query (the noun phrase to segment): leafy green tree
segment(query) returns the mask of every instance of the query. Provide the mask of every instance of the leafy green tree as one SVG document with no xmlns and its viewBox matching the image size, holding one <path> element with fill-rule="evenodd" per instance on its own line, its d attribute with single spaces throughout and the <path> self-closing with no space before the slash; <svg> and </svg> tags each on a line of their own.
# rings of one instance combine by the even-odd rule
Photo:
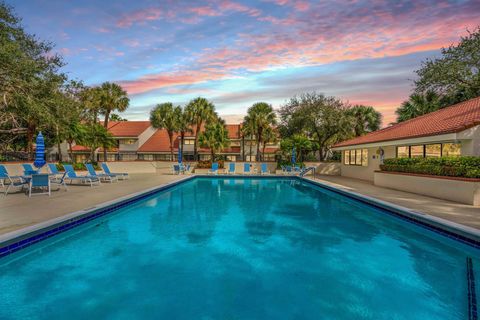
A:
<svg viewBox="0 0 480 320">
<path fill-rule="evenodd" d="M 298 162 L 302 162 L 306 153 L 307 152 L 312 150 L 312 144 L 310 140 L 305 135 L 301 134 L 294 134 L 293 136 L 285 139 L 280 142 L 280 147 L 284 154 L 290 156 L 293 148 L 295 147 L 298 157 Z"/>
<path fill-rule="evenodd" d="M 346 113 L 352 117 L 354 136 L 361 136 L 367 133 L 378 130 L 380 129 L 382 116 L 380 112 L 376 111 L 373 107 L 369 106 L 359 105 L 355 105 L 347 110 Z"/>
<path fill-rule="evenodd" d="M 153 127 L 159 129 L 166 129 L 169 139 L 171 161 L 175 160 L 174 159 L 173 146 L 173 137 L 174 133 L 178 130 L 178 124 L 177 113 L 176 113 L 172 103 L 168 102 L 167 103 L 157 104 L 155 108 L 151 110 L 150 116 L 150 120 Z"/>
<path fill-rule="evenodd" d="M 122 118 L 119 114 L 113 113 L 111 114 L 110 115 L 109 120 L 111 121 L 115 121 L 119 122 L 128 121 L 128 119 L 124 118 Z"/>
<path fill-rule="evenodd" d="M 115 146 L 115 143 L 113 137 L 109 131 L 103 126 L 97 123 L 91 123 L 85 126 L 85 131 L 82 136 L 81 140 L 83 145 L 89 148 L 90 152 L 90 161 L 95 162 L 95 158 L 94 156 L 95 152 L 98 148 L 103 146 L 103 148 L 107 149 Z"/>
<path fill-rule="evenodd" d="M 416 90 L 416 94 L 423 94 L 432 91 L 441 97 L 440 104 L 440 108 L 480 96 L 480 26 L 474 32 L 468 32 L 467 36 L 461 38 L 457 45 L 452 45 L 447 48 L 442 48 L 440 57 L 433 59 L 427 59 L 422 65 L 420 69 L 416 71 L 418 78 L 415 82 Z"/>
<path fill-rule="evenodd" d="M 269 125 L 263 133 L 263 144 L 262 155 L 264 155 L 267 144 L 272 143 L 277 143 L 278 139 L 278 134 L 276 130 L 272 127 L 270 126 Z"/>
<path fill-rule="evenodd" d="M 100 109 L 99 107 L 100 114 L 104 115 L 104 127 L 108 129 L 108 123 L 110 118 L 110 114 L 115 111 L 124 112 L 128 108 L 130 100 L 129 100 L 127 92 L 118 84 L 109 82 L 104 82 L 100 87 L 100 96 L 99 94 L 100 102 Z M 104 159 L 108 158 L 107 157 L 107 150 L 104 146 Z"/>
<path fill-rule="evenodd" d="M 183 158 L 183 149 L 185 140 L 185 136 L 187 133 L 191 133 L 193 132 L 190 124 L 191 122 L 189 118 L 189 114 L 183 109 L 179 106 L 178 106 L 174 108 L 175 117 L 177 124 L 176 128 L 180 135 L 180 147 L 182 156 Z"/>
<path fill-rule="evenodd" d="M 66 127 L 64 132 L 64 136 L 66 141 L 68 145 L 68 151 L 69 157 L 72 162 L 75 162 L 76 159 L 73 155 L 73 143 L 81 145 L 87 144 L 85 137 L 87 136 L 87 132 L 88 128 L 87 125 L 82 124 L 79 122 L 70 122 Z"/>
<path fill-rule="evenodd" d="M 187 113 L 192 125 L 194 128 L 194 134 L 195 138 L 194 145 L 194 158 L 198 160 L 198 141 L 199 135 L 203 125 L 207 124 L 215 120 L 216 116 L 215 109 L 214 105 L 206 99 L 201 97 L 199 97 L 190 101 L 186 107 L 185 112 Z"/>
<path fill-rule="evenodd" d="M 290 101 L 280 108 L 279 113 L 281 122 L 279 128 L 282 138 L 290 137 L 296 134 L 303 134 L 318 146 L 319 157 L 321 161 L 325 160 L 329 152 L 331 146 L 337 142 L 351 136 L 352 132 L 351 128 L 352 124 L 351 117 L 346 112 L 348 106 L 340 100 L 334 97 L 328 97 L 322 94 L 312 92 L 293 97 Z"/>
<path fill-rule="evenodd" d="M 245 138 L 248 140 L 249 144 L 249 156 L 253 155 L 252 154 L 253 141 L 255 134 L 256 130 L 255 125 L 253 118 L 248 115 L 244 117 L 244 121 L 243 121 L 241 130 L 242 136 L 243 145 L 242 148 L 243 152 L 243 156 L 242 157 L 245 162 L 246 158 L 244 154 L 245 152 Z"/>
<path fill-rule="evenodd" d="M 230 141 L 228 135 L 228 131 L 224 123 L 219 118 L 218 120 L 210 123 L 206 125 L 204 132 L 200 133 L 199 138 L 199 143 L 201 147 L 210 148 L 212 162 L 215 161 L 215 155 L 219 152 L 226 148 L 230 145 Z"/>
<path fill-rule="evenodd" d="M 262 157 L 260 153 L 260 147 L 263 142 L 264 138 L 263 134 L 265 130 L 272 126 L 276 125 L 276 116 L 272 106 L 267 103 L 263 102 L 253 104 L 248 110 L 245 119 L 244 123 L 251 123 L 252 128 L 256 139 L 256 146 L 257 150 L 256 159 L 257 161 L 261 161 Z"/>
<path fill-rule="evenodd" d="M 417 93 L 410 95 L 409 100 L 405 101 L 395 112 L 397 115 L 397 122 L 401 122 L 423 115 L 440 109 L 440 99 L 438 95 L 433 91 L 427 91 L 425 94 Z"/>
</svg>

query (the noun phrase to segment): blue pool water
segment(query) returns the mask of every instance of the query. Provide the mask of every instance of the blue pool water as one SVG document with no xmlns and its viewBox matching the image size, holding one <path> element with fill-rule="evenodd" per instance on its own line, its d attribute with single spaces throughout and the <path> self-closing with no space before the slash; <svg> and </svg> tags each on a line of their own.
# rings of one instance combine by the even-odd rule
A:
<svg viewBox="0 0 480 320">
<path fill-rule="evenodd" d="M 381 210 L 298 180 L 280 179 L 250 179 L 196 178 L 104 217 L 17 252 L 0 260 L 0 319 L 355 319 L 468 319 L 466 257 L 473 257 L 474 276 L 479 279 L 480 262 L 478 251 L 389 215 Z"/>
</svg>

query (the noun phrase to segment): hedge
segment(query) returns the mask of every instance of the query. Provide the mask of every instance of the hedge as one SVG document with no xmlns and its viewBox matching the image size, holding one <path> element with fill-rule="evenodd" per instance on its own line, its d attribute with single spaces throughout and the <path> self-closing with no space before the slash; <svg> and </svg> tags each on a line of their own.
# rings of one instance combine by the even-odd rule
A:
<svg viewBox="0 0 480 320">
<path fill-rule="evenodd" d="M 74 170 L 81 170 L 79 171 L 87 170 L 85 164 L 83 163 L 71 163 L 66 162 L 62 163 L 57 163 L 56 165 L 58 170 L 60 171 L 64 171 L 63 164 L 69 164 L 73 166 Z M 99 167 L 98 163 L 93 163 L 93 165 L 95 170 L 100 170 L 100 165 Z"/>
<path fill-rule="evenodd" d="M 385 159 L 383 164 L 379 166 L 382 171 L 398 172 L 424 174 L 443 176 L 459 177 L 476 178 L 480 178 L 480 157 L 470 156 L 463 156 L 459 157 L 426 158 L 399 158 Z"/>
</svg>

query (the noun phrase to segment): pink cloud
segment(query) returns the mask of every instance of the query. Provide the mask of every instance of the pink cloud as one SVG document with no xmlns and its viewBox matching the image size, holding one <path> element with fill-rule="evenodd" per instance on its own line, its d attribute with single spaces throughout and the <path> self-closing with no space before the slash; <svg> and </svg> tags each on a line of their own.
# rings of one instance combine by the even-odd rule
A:
<svg viewBox="0 0 480 320">
<path fill-rule="evenodd" d="M 134 24 L 139 23 L 143 23 L 147 21 L 151 21 L 158 20 L 165 14 L 161 9 L 157 8 L 148 8 L 143 10 L 139 10 L 125 15 L 117 21 L 116 25 L 122 28 L 129 27 Z"/>
<path fill-rule="evenodd" d="M 201 6 L 203 7 L 195 7 L 189 8 L 189 11 L 197 15 L 204 16 L 218 16 L 222 14 L 218 11 L 217 11 L 210 7 L 206 6 Z"/>
</svg>

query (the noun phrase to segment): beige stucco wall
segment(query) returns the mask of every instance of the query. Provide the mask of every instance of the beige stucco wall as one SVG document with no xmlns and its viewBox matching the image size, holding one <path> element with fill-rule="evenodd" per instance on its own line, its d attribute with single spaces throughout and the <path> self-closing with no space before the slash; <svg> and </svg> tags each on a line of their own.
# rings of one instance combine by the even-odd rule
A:
<svg viewBox="0 0 480 320">
<path fill-rule="evenodd" d="M 461 143 L 462 148 L 461 151 L 462 155 L 467 155 L 480 156 L 480 125 L 468 129 L 461 132 L 457 134 L 457 138 Z"/>
<path fill-rule="evenodd" d="M 316 172 L 315 173 L 321 175 L 340 175 L 341 173 L 341 166 L 340 162 L 306 162 L 304 163 L 306 167 L 311 167 L 311 166 L 315 167 Z M 306 175 L 310 175 L 313 174 L 313 172 L 310 172 Z"/>
<path fill-rule="evenodd" d="M 368 148 L 368 166 L 362 166 L 344 165 L 344 154 L 342 150 L 341 172 L 342 176 L 371 181 L 375 180 L 374 179 L 374 171 L 379 170 L 380 161 L 380 157 L 377 153 L 378 147 Z M 396 150 L 394 146 L 386 146 L 382 148 L 384 151 L 384 159 L 396 157 Z"/>
<path fill-rule="evenodd" d="M 476 206 L 480 206 L 480 182 L 472 182 L 439 178 L 407 175 L 393 174 L 389 173 L 375 172 L 374 175 L 374 185 L 404 191 L 420 194 L 433 197 L 457 202 Z"/>
</svg>

